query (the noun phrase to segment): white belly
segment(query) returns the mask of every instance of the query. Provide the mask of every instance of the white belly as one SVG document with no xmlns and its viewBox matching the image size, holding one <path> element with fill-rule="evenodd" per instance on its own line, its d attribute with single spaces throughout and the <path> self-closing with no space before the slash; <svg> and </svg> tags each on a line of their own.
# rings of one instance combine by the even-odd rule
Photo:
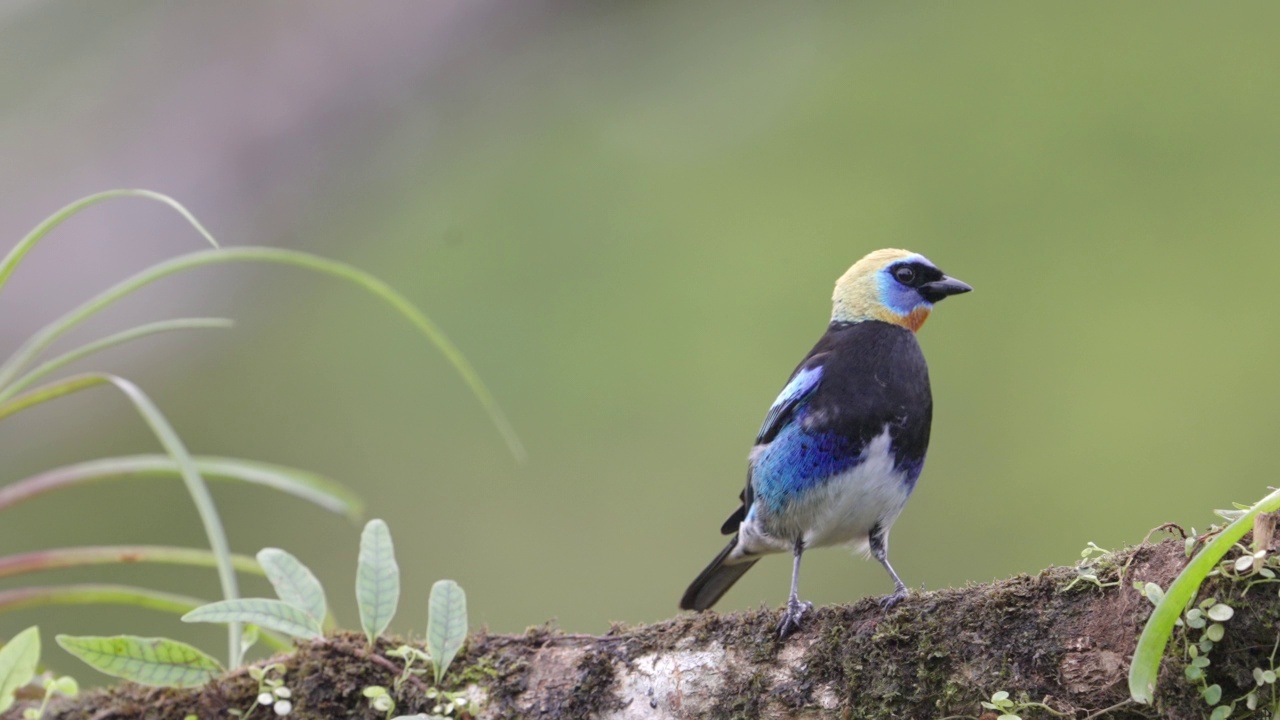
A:
<svg viewBox="0 0 1280 720">
<path fill-rule="evenodd" d="M 869 444 L 860 463 L 853 468 L 835 476 L 787 504 L 781 512 L 771 516 L 766 514 L 763 507 L 754 508 L 747 521 L 742 524 L 738 554 L 747 555 L 792 551 L 796 539 L 802 539 L 806 548 L 849 544 L 865 553 L 869 533 L 878 526 L 886 533 L 903 508 L 910 494 L 906 474 L 894 469 L 894 456 L 890 448 L 890 437 L 887 429 Z"/>
</svg>

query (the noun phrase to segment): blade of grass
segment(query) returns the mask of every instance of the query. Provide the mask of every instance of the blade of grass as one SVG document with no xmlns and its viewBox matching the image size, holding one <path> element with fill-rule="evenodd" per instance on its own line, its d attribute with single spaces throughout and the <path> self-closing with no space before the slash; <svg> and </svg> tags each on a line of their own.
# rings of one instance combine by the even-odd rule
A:
<svg viewBox="0 0 1280 720">
<path fill-rule="evenodd" d="M 10 400 L 0 404 L 0 420 L 29 408 L 103 383 L 102 377 L 94 375 L 78 375 L 47 385 L 38 387 Z"/>
<path fill-rule="evenodd" d="M 166 451 L 180 467 L 182 477 L 199 515 L 212 551 L 218 560 L 217 569 L 225 600 L 238 599 L 238 583 L 230 558 L 231 554 L 223 525 L 208 489 L 180 438 L 159 410 L 145 393 L 130 381 L 109 374 L 86 374 L 72 377 L 33 389 L 0 405 L 0 419 L 38 403 L 97 385 L 111 385 L 125 395 L 130 401 Z M 230 667 L 237 667 L 241 658 L 241 627 L 233 623 L 229 628 Z"/>
<path fill-rule="evenodd" d="M 28 372 L 0 391 L 0 403 L 12 397 L 41 378 L 71 363 L 98 352 L 145 336 L 177 330 L 202 329 L 225 329 L 233 326 L 233 320 L 218 318 L 182 318 L 141 325 L 87 344 L 45 362 Z"/>
<path fill-rule="evenodd" d="M 130 606 L 182 615 L 207 603 L 202 599 L 127 585 L 90 583 L 53 586 L 33 586 L 0 591 L 0 613 L 48 606 L 97 605 L 101 604 Z M 263 643 L 276 650 L 284 651 L 292 649 L 292 643 L 281 635 L 263 630 L 260 634 Z"/>
<path fill-rule="evenodd" d="M 1253 518 L 1258 514 L 1280 510 L 1280 490 L 1276 490 L 1255 504 L 1245 513 L 1227 526 L 1194 557 L 1174 580 L 1150 616 L 1139 638 L 1129 673 L 1129 687 L 1132 698 L 1139 703 L 1150 704 L 1153 700 L 1160 663 L 1176 622 L 1209 573 L 1235 544 L 1252 528 Z"/>
<path fill-rule="evenodd" d="M 197 567 L 216 567 L 217 559 L 210 551 L 201 549 L 147 545 L 131 546 L 91 546 L 48 549 L 0 557 L 0 578 L 30 573 L 59 569 L 98 565 L 148 563 L 167 564 Z M 234 553 L 231 557 L 233 566 L 239 572 L 265 576 L 264 570 L 254 558 Z"/>
<path fill-rule="evenodd" d="M 276 465 L 228 458 L 197 456 L 193 458 L 201 477 L 212 480 L 233 480 L 264 486 L 311 502 L 329 511 L 358 520 L 363 512 L 362 501 L 353 493 L 330 479 L 308 472 Z M 87 461 L 46 471 L 0 488 L 0 512 L 51 491 L 104 481 L 124 479 L 180 477 L 180 468 L 174 460 L 164 455 L 137 455 Z"/>
<path fill-rule="evenodd" d="M 112 199 L 127 197 L 139 197 L 159 202 L 169 206 L 181 215 L 215 248 L 220 247 L 213 237 L 186 208 L 175 200 L 163 194 L 141 189 L 117 189 L 86 196 L 62 208 L 41 222 L 10 251 L 0 263 L 0 289 L 2 289 L 25 255 L 52 230 L 64 221 L 87 207 Z"/>
<path fill-rule="evenodd" d="M 33 586 L 0 591 L 0 612 L 54 605 L 77 605 L 108 604 L 125 605 L 179 614 L 184 614 L 204 604 L 202 600 L 187 596 L 125 585 L 105 584 L 69 584 L 56 586 Z"/>
<path fill-rule="evenodd" d="M 157 280 L 189 269 L 233 262 L 256 262 L 282 264 L 306 269 L 343 279 L 364 289 L 393 308 L 432 342 L 459 374 L 485 410 L 519 462 L 526 458 L 523 445 L 490 391 L 460 351 L 434 323 L 405 297 L 376 277 L 344 263 L 297 251 L 262 247 L 236 247 L 186 254 L 152 266 L 117 284 L 47 325 L 31 337 L 0 366 L 0 388 L 7 387 L 18 373 L 57 338 L 89 317 L 120 299 Z"/>
</svg>

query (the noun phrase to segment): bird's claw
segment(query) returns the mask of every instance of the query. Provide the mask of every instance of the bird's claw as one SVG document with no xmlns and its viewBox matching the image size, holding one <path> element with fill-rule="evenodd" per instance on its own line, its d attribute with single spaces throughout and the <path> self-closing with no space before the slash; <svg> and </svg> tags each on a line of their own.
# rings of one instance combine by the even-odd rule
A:
<svg viewBox="0 0 1280 720">
<path fill-rule="evenodd" d="M 788 602 L 778 626 L 778 631 L 781 639 L 785 639 L 799 628 L 801 619 L 813 606 L 812 602 L 801 601 L 793 597 Z"/>
<path fill-rule="evenodd" d="M 897 605 L 908 596 L 908 590 L 904 587 L 898 587 L 894 593 L 881 599 L 879 605 L 882 611 L 888 611 Z"/>
</svg>

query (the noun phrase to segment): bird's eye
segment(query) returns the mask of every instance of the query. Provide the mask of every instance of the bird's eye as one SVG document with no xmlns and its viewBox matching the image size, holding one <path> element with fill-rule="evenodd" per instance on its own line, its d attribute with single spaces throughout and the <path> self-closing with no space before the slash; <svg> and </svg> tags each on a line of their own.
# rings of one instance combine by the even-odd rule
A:
<svg viewBox="0 0 1280 720">
<path fill-rule="evenodd" d="M 915 272 L 910 266 L 901 266 L 894 270 L 894 276 L 896 280 L 903 284 L 910 285 L 915 278 Z"/>
</svg>

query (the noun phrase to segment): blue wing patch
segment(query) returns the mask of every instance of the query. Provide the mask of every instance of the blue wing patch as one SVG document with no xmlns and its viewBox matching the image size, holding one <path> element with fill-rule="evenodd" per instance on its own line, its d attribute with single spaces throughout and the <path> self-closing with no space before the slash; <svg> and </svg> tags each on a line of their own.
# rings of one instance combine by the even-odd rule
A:
<svg viewBox="0 0 1280 720">
<path fill-rule="evenodd" d="M 766 443 L 772 440 L 778 433 L 789 418 L 796 406 L 806 398 L 819 385 L 823 372 L 821 364 L 799 369 L 781 392 L 767 413 L 756 440 L 756 444 Z"/>
</svg>

